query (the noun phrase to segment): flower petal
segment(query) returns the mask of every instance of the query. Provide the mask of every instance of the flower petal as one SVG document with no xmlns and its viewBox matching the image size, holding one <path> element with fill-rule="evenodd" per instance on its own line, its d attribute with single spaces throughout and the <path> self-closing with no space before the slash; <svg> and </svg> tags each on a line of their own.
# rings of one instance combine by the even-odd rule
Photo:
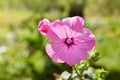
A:
<svg viewBox="0 0 120 80">
<path fill-rule="evenodd" d="M 61 39 L 62 39 L 65 38 L 63 39 L 68 38 L 72 38 L 77 32 L 72 30 L 69 26 L 62 23 L 61 22 L 60 20 L 55 20 L 57 21 L 52 22 L 53 27 L 51 28 L 54 33 L 56 33 L 56 36 L 57 34 L 60 38 Z"/>
<path fill-rule="evenodd" d="M 51 29 L 58 37 L 59 35 L 59 38 L 63 39 L 61 38 L 66 38 L 66 36 L 65 29 L 63 28 L 67 27 L 62 24 L 61 25 L 61 21 L 57 20 L 53 22 L 52 23 L 53 27 Z"/>
<path fill-rule="evenodd" d="M 94 40 L 95 37 L 93 33 L 89 30 L 85 28 L 84 27 L 80 35 L 79 36 L 75 36 L 75 38 L 79 40 L 80 42 L 84 42 L 92 40 Z"/>
<path fill-rule="evenodd" d="M 56 57 L 56 56 L 60 59 L 64 61 L 66 61 L 66 57 L 67 55 L 66 54 L 68 50 L 67 45 L 63 43 L 58 42 L 60 43 L 56 42 L 55 44 L 54 42 L 51 46 L 53 50 L 55 53 L 52 58 Z"/>
<path fill-rule="evenodd" d="M 61 38 L 51 29 L 52 27 L 48 30 L 47 34 L 46 34 L 50 41 L 51 42 L 59 42 L 63 39 L 59 39 Z"/>
<path fill-rule="evenodd" d="M 43 20 L 39 22 L 38 29 L 39 30 L 41 34 L 46 35 L 48 30 L 51 25 L 48 19 L 43 19 Z"/>
<path fill-rule="evenodd" d="M 81 42 L 75 43 L 78 44 L 81 49 L 89 50 L 93 50 L 95 46 L 95 40 L 89 40 L 91 41 Z"/>
<path fill-rule="evenodd" d="M 52 25 L 49 21 L 48 19 L 43 19 L 43 20 L 39 22 L 38 29 L 39 30 L 41 34 L 46 35 L 50 40 L 50 42 L 60 41 L 60 40 L 59 36 L 55 33 L 56 32 L 52 30 L 53 26 Z"/>
<path fill-rule="evenodd" d="M 69 49 L 69 51 L 66 56 L 66 63 L 70 65 L 73 65 L 78 63 L 82 60 L 84 60 L 87 56 L 88 54 L 86 50 L 80 48 L 80 47 L 76 45 L 72 45 Z"/>
<path fill-rule="evenodd" d="M 95 38 L 94 40 L 95 37 L 91 31 L 85 28 L 83 28 L 83 30 L 81 34 L 82 35 L 77 36 L 74 40 L 74 43 L 78 45 L 81 49 L 90 50 L 94 49 L 95 45 Z"/>
<path fill-rule="evenodd" d="M 56 55 L 56 54 L 51 46 L 51 44 L 47 44 L 46 47 L 46 51 L 49 56 L 55 61 L 57 62 L 64 63 L 64 61 L 60 59 L 58 55 Z"/>
<path fill-rule="evenodd" d="M 74 17 L 70 17 L 63 19 L 62 20 L 62 24 L 66 24 L 67 25 L 73 30 L 77 32 L 80 32 L 82 29 L 84 25 L 84 21 L 82 17 L 76 16 Z"/>
</svg>

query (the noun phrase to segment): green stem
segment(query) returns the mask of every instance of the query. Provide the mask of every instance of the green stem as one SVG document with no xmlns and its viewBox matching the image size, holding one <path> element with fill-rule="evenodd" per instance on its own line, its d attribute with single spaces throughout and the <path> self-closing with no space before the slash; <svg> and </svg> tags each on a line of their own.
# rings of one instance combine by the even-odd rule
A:
<svg viewBox="0 0 120 80">
<path fill-rule="evenodd" d="M 82 80 L 82 75 L 80 75 L 75 66 L 74 64 L 73 67 L 78 76 L 80 80 Z"/>
</svg>

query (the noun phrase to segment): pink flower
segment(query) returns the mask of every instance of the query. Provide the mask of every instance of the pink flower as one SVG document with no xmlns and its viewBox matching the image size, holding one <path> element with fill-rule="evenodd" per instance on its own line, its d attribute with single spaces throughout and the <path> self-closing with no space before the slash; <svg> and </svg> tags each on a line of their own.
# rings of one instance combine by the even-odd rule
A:
<svg viewBox="0 0 120 80">
<path fill-rule="evenodd" d="M 85 28 L 83 28 L 84 24 L 84 20 L 80 17 L 78 16 L 74 16 L 76 17 L 69 17 L 61 20 L 57 20 L 53 22 L 50 23 L 49 20 L 45 19 L 41 21 L 40 22 L 38 26 L 38 30 L 41 31 L 39 32 L 45 35 L 49 38 L 50 42 L 50 44 L 47 44 L 46 47 L 46 51 L 47 53 L 54 61 L 63 63 L 67 63 L 69 65 L 73 65 L 78 63 L 82 60 L 86 59 L 88 54 L 88 51 L 93 49 L 95 46 L 95 41 L 94 37 L 95 37 L 91 31 Z"/>
</svg>

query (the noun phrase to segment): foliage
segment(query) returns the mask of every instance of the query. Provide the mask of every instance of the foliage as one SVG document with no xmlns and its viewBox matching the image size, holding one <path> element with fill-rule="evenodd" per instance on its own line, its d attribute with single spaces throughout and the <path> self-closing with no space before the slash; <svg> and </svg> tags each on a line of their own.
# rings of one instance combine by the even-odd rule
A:
<svg viewBox="0 0 120 80">
<path fill-rule="evenodd" d="M 83 5 L 82 1 L 78 0 L 26 0 L 0 0 L 0 7 L 1 11 L 0 18 L 0 67 L 0 80 L 17 80 L 15 79 L 22 80 L 53 80 L 58 77 L 59 77 L 63 70 L 64 71 L 68 71 L 69 72 L 64 74 L 70 75 L 68 74 L 71 73 L 72 68 L 65 64 L 61 64 L 55 63 L 49 59 L 49 58 L 46 54 L 44 49 L 45 45 L 48 40 L 44 37 L 40 35 L 37 29 L 37 26 L 39 22 L 42 18 L 49 18 L 51 21 L 58 18 L 62 18 L 68 16 L 69 16 L 72 6 L 76 7 L 78 5 Z M 99 67 L 104 67 L 108 70 L 110 70 L 110 71 L 106 79 L 107 80 L 119 80 L 120 70 L 119 56 L 120 50 L 119 51 L 120 45 L 119 47 L 120 41 L 120 30 L 119 26 L 120 26 L 119 20 L 120 22 L 119 15 L 119 0 L 113 1 L 115 0 L 108 0 L 94 1 L 88 0 L 84 5 L 83 11 L 86 22 L 85 27 L 87 27 L 93 31 L 96 35 L 96 39 L 97 43 L 96 50 L 100 52 L 101 58 L 100 60 L 95 63 L 90 63 L 90 65 L 87 65 L 86 62 L 81 62 L 86 64 L 85 66 L 87 66 L 83 68 L 90 70 L 94 70 L 96 74 L 97 73 L 101 73 L 100 74 L 95 76 L 101 77 L 100 76 L 104 77 L 104 73 L 106 73 L 107 72 L 103 69 L 99 70 L 95 70 Z M 94 57 L 90 57 L 94 59 L 91 60 L 98 60 Z M 90 66 L 94 67 L 88 69 L 89 66 Z M 2 11 L 6 11 L 6 13 L 2 13 Z M 20 10 L 25 10 L 25 13 Z M 6 32 L 8 32 L 7 34 L 6 36 Z M 79 3 L 76 5 L 74 4 Z M 6 18 L 2 17 L 5 16 Z M 13 10 L 14 8 L 15 12 Z M 80 8 L 75 8 L 78 9 Z"/>
</svg>

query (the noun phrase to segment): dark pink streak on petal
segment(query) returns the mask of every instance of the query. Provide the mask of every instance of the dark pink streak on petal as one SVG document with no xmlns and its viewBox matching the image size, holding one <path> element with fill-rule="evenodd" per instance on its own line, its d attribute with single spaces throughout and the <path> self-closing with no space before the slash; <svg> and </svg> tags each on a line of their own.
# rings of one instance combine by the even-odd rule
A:
<svg viewBox="0 0 120 80">
<path fill-rule="evenodd" d="M 95 46 L 95 40 L 90 40 L 85 42 L 81 42 L 78 40 L 76 40 L 75 43 L 76 44 L 82 49 L 87 50 L 93 50 Z"/>
<path fill-rule="evenodd" d="M 80 35 L 76 37 L 74 37 L 80 41 L 80 42 L 84 42 L 92 40 L 94 40 L 95 37 L 93 33 L 89 30 L 85 28 L 84 27 Z"/>
<path fill-rule="evenodd" d="M 95 45 L 95 38 L 94 40 L 95 37 L 91 31 L 85 28 L 83 28 L 83 30 L 81 34 L 82 35 L 80 35 L 74 39 L 74 43 L 78 45 L 81 49 L 90 50 L 94 49 Z"/>
<path fill-rule="evenodd" d="M 69 48 L 69 52 L 67 54 L 66 59 L 66 63 L 70 65 L 74 65 L 78 63 L 82 60 L 84 60 L 87 56 L 88 55 L 87 51 L 82 49 L 78 46 L 77 45 L 73 45 Z"/>
<path fill-rule="evenodd" d="M 67 55 L 66 54 L 68 50 L 67 46 L 63 43 L 56 43 L 58 42 L 51 44 L 53 46 L 51 46 L 53 50 L 55 53 L 52 57 L 52 58 L 56 57 L 64 61 L 66 61 L 66 57 Z"/>
<path fill-rule="evenodd" d="M 63 39 L 59 39 L 61 38 L 50 28 L 47 33 L 47 36 L 50 40 L 50 42 L 61 42 L 62 40 Z"/>
<path fill-rule="evenodd" d="M 87 50 L 81 49 L 78 45 L 74 45 L 72 46 L 74 53 L 78 56 L 79 56 L 80 59 L 83 60 L 86 58 L 87 58 L 88 54 Z"/>
<path fill-rule="evenodd" d="M 62 25 L 60 20 L 55 20 L 57 21 L 52 22 L 53 27 L 50 29 L 58 36 L 59 36 L 60 39 L 66 38 L 67 36 L 65 27 L 66 27 L 63 23 Z"/>
<path fill-rule="evenodd" d="M 82 17 L 76 16 L 74 17 L 69 17 L 62 20 L 62 24 L 65 24 L 69 26 L 73 31 L 80 32 L 82 29 L 84 25 L 84 21 Z"/>
<path fill-rule="evenodd" d="M 51 46 L 51 44 L 47 44 L 46 47 L 46 51 L 49 56 L 55 61 L 57 62 L 64 63 L 64 61 L 60 59 L 58 55 L 56 55 L 56 54 Z"/>
</svg>

